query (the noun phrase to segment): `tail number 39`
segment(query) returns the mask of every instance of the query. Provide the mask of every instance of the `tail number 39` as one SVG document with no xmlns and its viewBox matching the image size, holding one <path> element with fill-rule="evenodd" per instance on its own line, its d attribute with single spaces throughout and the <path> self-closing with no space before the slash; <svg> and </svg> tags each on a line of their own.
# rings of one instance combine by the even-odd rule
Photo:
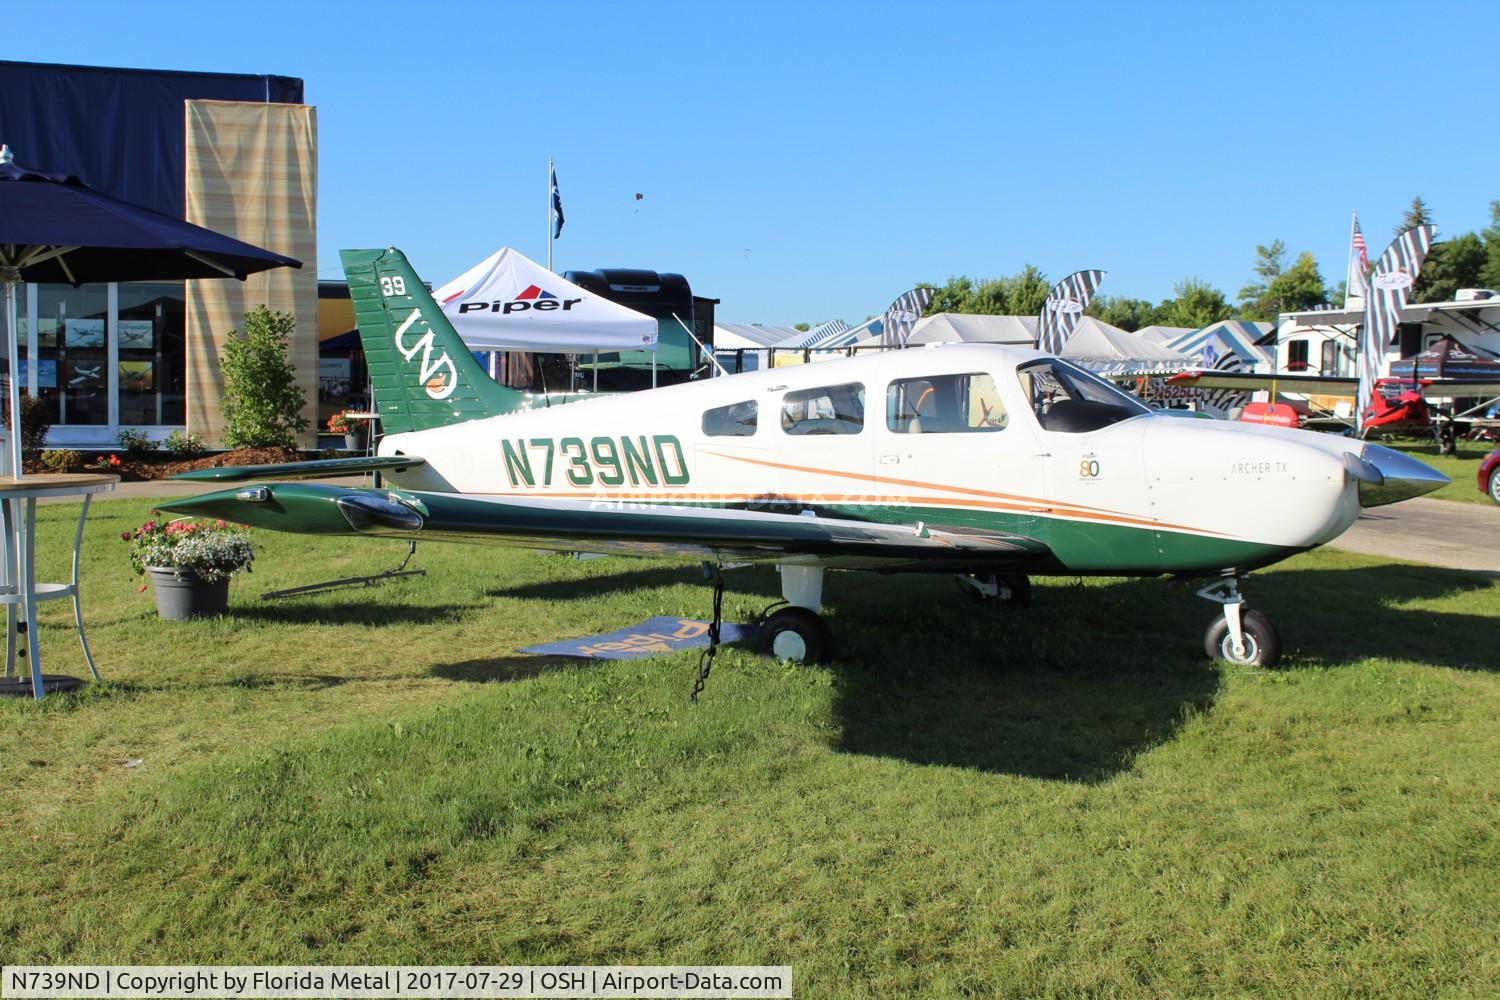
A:
<svg viewBox="0 0 1500 1000">
<path fill-rule="evenodd" d="M 380 280 L 382 295 L 388 297 L 395 295 L 405 295 L 406 293 L 404 282 L 404 278 L 400 276 L 382 276 Z"/>
</svg>

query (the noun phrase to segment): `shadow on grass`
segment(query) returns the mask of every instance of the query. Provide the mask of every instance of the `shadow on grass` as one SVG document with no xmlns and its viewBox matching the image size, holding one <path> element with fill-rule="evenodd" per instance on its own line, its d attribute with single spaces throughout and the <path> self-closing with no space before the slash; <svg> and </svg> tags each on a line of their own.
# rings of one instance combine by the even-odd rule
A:
<svg viewBox="0 0 1500 1000">
<path fill-rule="evenodd" d="M 1211 708 L 1222 675 L 1202 654 L 1201 631 L 1215 615 L 1190 589 L 1137 580 L 1076 588 L 1038 587 L 1036 607 L 1004 612 L 935 591 L 930 582 L 885 581 L 851 594 L 833 618 L 841 646 L 835 714 L 841 732 L 835 745 L 846 752 L 1055 780 L 1097 783 L 1129 768 L 1137 755 L 1171 739 L 1188 719 Z M 1469 670 L 1499 671 L 1492 654 L 1496 620 L 1490 616 L 1398 607 L 1402 603 L 1457 596 L 1492 586 L 1482 575 L 1430 567 L 1395 565 L 1344 569 L 1289 569 L 1256 574 L 1245 588 L 1251 605 L 1269 614 L 1284 636 L 1283 670 L 1309 665 L 1340 666 L 1374 658 L 1393 658 Z M 893 586 L 909 599 L 892 601 Z"/>
<path fill-rule="evenodd" d="M 236 605 L 226 615 L 237 620 L 284 624 L 430 625 L 458 620 L 473 612 L 484 610 L 489 606 L 481 603 L 461 603 L 432 606 L 404 604 L 395 599 L 373 600 L 367 597 L 360 599 L 350 597 L 338 603 L 298 603 L 283 601 L 269 601 L 252 605 Z"/>
<path fill-rule="evenodd" d="M 429 672 L 433 676 L 455 681 L 479 683 L 518 681 L 558 671 L 591 669 L 603 661 L 579 658 L 519 654 L 434 665 Z"/>
<path fill-rule="evenodd" d="M 620 557 L 611 563 L 613 571 L 606 573 L 594 573 L 569 579 L 534 581 L 489 589 L 485 596 L 517 599 L 564 600 L 590 596 L 599 591 L 632 590 L 674 586 L 684 584 L 706 586 L 702 571 L 697 565 L 687 564 L 680 566 L 631 568 L 629 557 Z M 779 578 L 770 567 L 750 567 L 726 572 L 725 577 L 729 593 L 779 598 Z"/>
</svg>

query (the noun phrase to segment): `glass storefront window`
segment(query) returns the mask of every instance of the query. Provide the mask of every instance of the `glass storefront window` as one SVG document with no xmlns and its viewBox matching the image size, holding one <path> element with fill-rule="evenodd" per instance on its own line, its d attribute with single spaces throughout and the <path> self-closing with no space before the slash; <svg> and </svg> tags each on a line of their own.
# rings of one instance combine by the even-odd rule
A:
<svg viewBox="0 0 1500 1000">
<path fill-rule="evenodd" d="M 117 373 L 119 405 L 119 423 L 122 427 L 185 424 L 185 395 L 184 286 L 183 282 L 149 283 L 139 282 L 118 284 L 118 321 L 116 327 L 118 347 Z"/>
<path fill-rule="evenodd" d="M 39 396 L 48 403 L 53 424 L 85 425 L 109 423 L 108 384 L 106 379 L 108 286 L 102 283 L 78 286 L 42 284 L 34 288 L 38 299 L 36 340 L 37 344 L 37 384 Z"/>
</svg>

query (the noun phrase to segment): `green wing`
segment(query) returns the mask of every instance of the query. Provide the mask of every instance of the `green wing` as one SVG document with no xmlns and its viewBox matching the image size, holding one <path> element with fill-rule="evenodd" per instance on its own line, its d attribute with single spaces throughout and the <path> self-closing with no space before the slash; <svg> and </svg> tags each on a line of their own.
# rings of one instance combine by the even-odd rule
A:
<svg viewBox="0 0 1500 1000">
<path fill-rule="evenodd" d="M 170 478 L 178 480 L 237 482 L 267 478 L 288 479 L 324 478 L 380 471 L 396 471 L 426 464 L 424 459 L 412 456 L 385 456 L 381 457 L 357 457 L 204 469 L 181 473 Z"/>
<path fill-rule="evenodd" d="M 835 567 L 898 570 L 968 570 L 1043 563 L 1052 555 L 1047 545 L 1030 537 L 993 531 L 890 524 L 772 512 L 622 503 L 605 504 L 484 497 L 456 494 L 348 488 L 307 483 L 277 483 L 162 502 L 157 509 L 178 514 L 217 517 L 258 528 L 310 534 L 379 536 L 679 558 L 771 562 L 800 558 Z"/>
</svg>

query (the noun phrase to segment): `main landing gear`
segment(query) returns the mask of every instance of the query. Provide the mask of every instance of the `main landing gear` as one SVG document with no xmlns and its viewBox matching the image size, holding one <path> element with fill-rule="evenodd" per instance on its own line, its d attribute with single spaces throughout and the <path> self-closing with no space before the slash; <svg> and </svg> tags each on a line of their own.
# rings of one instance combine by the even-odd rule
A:
<svg viewBox="0 0 1500 1000">
<path fill-rule="evenodd" d="M 821 663 L 830 658 L 832 650 L 832 632 L 825 619 L 819 613 L 824 569 L 820 567 L 780 565 L 779 570 L 781 574 L 783 595 L 788 604 L 770 615 L 762 626 L 760 639 L 763 651 L 779 659 L 800 663 Z"/>
<path fill-rule="evenodd" d="M 1240 665 L 1268 668 L 1276 666 L 1281 657 L 1281 643 L 1279 635 L 1267 616 L 1260 612 L 1247 609 L 1238 588 L 1238 576 L 1227 576 L 1196 592 L 1199 596 L 1223 606 L 1223 613 L 1211 622 L 1204 636 L 1204 648 L 1209 657 Z"/>
</svg>

